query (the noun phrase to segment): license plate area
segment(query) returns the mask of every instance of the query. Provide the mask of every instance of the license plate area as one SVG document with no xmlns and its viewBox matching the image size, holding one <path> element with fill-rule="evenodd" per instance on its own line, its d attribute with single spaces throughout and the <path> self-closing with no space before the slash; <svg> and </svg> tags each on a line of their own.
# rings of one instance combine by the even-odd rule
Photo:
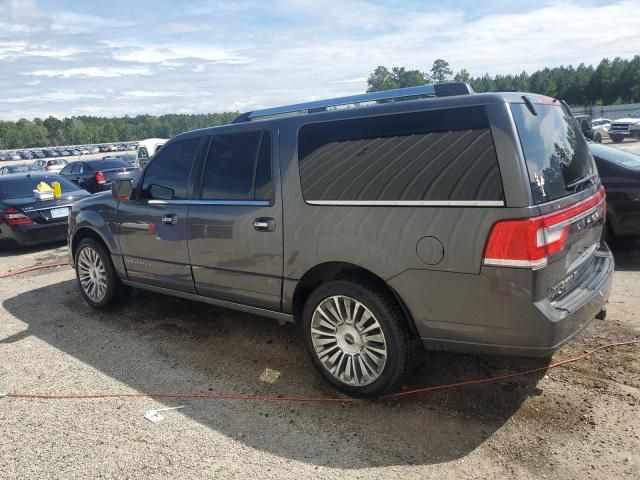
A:
<svg viewBox="0 0 640 480">
<path fill-rule="evenodd" d="M 63 207 L 59 208 L 55 208 L 50 210 L 50 214 L 52 219 L 64 218 L 68 217 L 69 213 L 69 208 L 67 207 Z"/>
</svg>

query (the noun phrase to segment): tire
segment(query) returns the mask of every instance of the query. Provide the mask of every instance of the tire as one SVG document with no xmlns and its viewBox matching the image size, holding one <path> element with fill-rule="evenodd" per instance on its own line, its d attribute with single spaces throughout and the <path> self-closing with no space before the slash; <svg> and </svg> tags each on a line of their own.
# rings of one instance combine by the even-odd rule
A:
<svg viewBox="0 0 640 480">
<path fill-rule="evenodd" d="M 91 307 L 101 310 L 107 310 L 126 300 L 131 289 L 122 284 L 115 270 L 109 253 L 103 244 L 91 238 L 84 238 L 78 246 L 75 255 L 75 263 L 76 277 L 81 294 L 84 299 Z"/>
<path fill-rule="evenodd" d="M 600 134 L 596 134 L 594 137 L 594 142 L 597 143 L 602 143 L 602 136 Z"/>
<path fill-rule="evenodd" d="M 611 140 L 615 143 L 622 143 L 624 140 L 624 138 L 616 135 L 610 135 Z"/>
<path fill-rule="evenodd" d="M 345 394 L 358 397 L 374 398 L 395 390 L 404 377 L 411 360 L 414 342 L 409 332 L 405 316 L 395 300 L 388 294 L 349 280 L 335 280 L 323 284 L 311 293 L 304 307 L 302 323 L 306 348 L 314 364 L 324 379 Z M 341 308 L 337 314 L 336 301 Z"/>
</svg>

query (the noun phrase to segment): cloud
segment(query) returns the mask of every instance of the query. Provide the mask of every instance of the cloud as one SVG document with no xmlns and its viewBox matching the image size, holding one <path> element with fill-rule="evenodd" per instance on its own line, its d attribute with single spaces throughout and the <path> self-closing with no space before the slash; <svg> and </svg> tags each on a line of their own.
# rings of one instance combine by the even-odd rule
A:
<svg viewBox="0 0 640 480">
<path fill-rule="evenodd" d="M 144 67 L 77 67 L 77 68 L 42 70 L 37 70 L 23 73 L 21 75 L 43 77 L 50 77 L 71 78 L 75 77 L 82 78 L 113 78 L 125 76 L 144 76 L 151 75 L 151 69 Z"/>
</svg>

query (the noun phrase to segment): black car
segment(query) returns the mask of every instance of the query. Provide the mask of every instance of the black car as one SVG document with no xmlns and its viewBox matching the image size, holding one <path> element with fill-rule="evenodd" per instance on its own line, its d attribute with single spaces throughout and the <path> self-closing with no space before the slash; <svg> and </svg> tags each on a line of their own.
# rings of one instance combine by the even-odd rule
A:
<svg viewBox="0 0 640 480">
<path fill-rule="evenodd" d="M 60 173 L 60 175 L 91 193 L 107 190 L 111 189 L 111 183 L 113 180 L 134 179 L 139 172 L 139 168 L 133 167 L 126 161 L 118 159 L 102 159 L 104 160 L 80 161 L 71 163 L 64 167 Z"/>
<path fill-rule="evenodd" d="M 602 182 L 606 190 L 608 211 L 607 220 L 608 234 L 615 239 L 635 237 L 640 239 L 640 157 L 626 151 L 598 144 L 590 143 L 589 147 L 595 159 Z"/>
<path fill-rule="evenodd" d="M 44 172 L 32 172 L 0 176 L 0 245 L 10 244 L 29 245 L 64 240 L 67 234 L 68 218 L 70 208 L 74 201 L 90 195 L 70 182 L 57 175 Z M 40 182 L 44 182 L 50 185 L 55 181 L 60 182 L 62 190 L 62 196 L 54 200 L 37 200 L 33 191 Z"/>
</svg>

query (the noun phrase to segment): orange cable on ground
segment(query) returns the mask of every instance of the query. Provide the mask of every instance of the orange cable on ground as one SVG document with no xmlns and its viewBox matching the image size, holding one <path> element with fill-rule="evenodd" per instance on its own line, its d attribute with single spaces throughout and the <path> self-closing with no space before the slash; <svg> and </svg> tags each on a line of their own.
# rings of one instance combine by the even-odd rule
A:
<svg viewBox="0 0 640 480">
<path fill-rule="evenodd" d="M 12 392 L 3 395 L 10 398 L 31 399 L 83 399 L 106 398 L 146 397 L 161 398 L 186 398 L 252 401 L 327 402 L 360 402 L 365 400 L 355 398 L 343 397 L 269 396 L 223 394 L 191 393 L 132 392 L 128 393 L 98 393 L 76 394 L 45 394 Z M 523 371 L 442 385 L 428 386 L 403 391 L 389 395 L 383 398 L 396 398 L 439 390 L 452 389 L 462 386 L 488 383 L 527 375 L 548 370 L 580 361 L 599 351 L 610 348 L 640 344 L 640 340 L 624 342 L 619 342 L 603 345 L 576 357 L 556 362 L 547 366 Z"/>
<path fill-rule="evenodd" d="M 4 273 L 0 275 L 0 279 L 9 277 L 21 274 L 39 270 L 44 269 L 65 266 L 70 265 L 66 262 L 55 262 L 53 263 L 45 263 L 37 265 L 32 266 L 18 270 Z"/>
</svg>

